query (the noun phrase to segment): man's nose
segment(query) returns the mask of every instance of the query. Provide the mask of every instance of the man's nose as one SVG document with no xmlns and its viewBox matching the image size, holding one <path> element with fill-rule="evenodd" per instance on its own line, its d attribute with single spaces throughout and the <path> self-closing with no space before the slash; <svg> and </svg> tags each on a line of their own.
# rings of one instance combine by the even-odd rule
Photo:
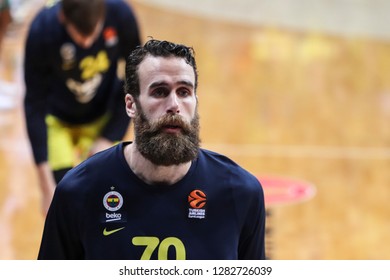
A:
<svg viewBox="0 0 390 280">
<path fill-rule="evenodd" d="M 167 98 L 167 113 L 173 113 L 175 114 L 180 113 L 179 104 L 179 100 L 176 94 L 177 93 L 171 93 Z"/>
</svg>

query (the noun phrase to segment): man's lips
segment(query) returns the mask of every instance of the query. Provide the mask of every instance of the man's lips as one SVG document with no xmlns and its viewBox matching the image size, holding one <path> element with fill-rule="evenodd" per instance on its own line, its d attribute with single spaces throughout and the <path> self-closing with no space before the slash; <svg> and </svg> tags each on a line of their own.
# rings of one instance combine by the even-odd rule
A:
<svg viewBox="0 0 390 280">
<path fill-rule="evenodd" d="M 165 132 L 172 133 L 176 133 L 182 130 L 182 127 L 181 126 L 173 125 L 165 125 L 164 127 L 163 125 L 163 129 Z"/>
</svg>

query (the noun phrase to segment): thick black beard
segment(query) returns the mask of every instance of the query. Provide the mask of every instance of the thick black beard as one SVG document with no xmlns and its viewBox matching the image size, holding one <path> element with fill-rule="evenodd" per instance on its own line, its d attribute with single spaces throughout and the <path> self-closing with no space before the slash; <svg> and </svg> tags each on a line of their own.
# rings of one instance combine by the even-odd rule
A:
<svg viewBox="0 0 390 280">
<path fill-rule="evenodd" d="M 152 123 L 148 121 L 141 108 L 134 119 L 135 142 L 140 153 L 147 159 L 156 165 L 165 166 L 177 165 L 192 161 L 197 157 L 200 145 L 199 132 L 199 116 L 197 111 L 194 117 L 189 124 L 183 120 L 181 116 L 172 114 L 168 114 L 161 118 L 157 121 Z M 181 128 L 181 132 L 177 134 L 165 133 L 162 129 L 169 125 L 179 126 Z"/>
</svg>

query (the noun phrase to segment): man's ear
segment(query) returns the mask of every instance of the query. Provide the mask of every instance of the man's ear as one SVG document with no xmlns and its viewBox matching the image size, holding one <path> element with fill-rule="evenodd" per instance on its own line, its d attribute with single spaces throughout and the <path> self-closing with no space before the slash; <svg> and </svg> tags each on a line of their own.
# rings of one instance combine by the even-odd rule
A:
<svg viewBox="0 0 390 280">
<path fill-rule="evenodd" d="M 135 117 L 137 111 L 136 104 L 134 97 L 132 95 L 127 93 L 125 96 L 126 111 L 128 116 L 132 118 Z"/>
</svg>

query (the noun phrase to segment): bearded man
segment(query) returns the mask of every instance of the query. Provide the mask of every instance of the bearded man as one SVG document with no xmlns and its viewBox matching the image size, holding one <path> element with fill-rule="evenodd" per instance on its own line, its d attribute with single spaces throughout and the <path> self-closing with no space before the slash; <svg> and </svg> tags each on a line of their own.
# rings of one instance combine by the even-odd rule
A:
<svg viewBox="0 0 390 280">
<path fill-rule="evenodd" d="M 134 141 L 121 143 L 95 155 L 68 172 L 57 188 L 47 216 L 38 259 L 157 259 L 161 260 L 242 259 L 265 259 L 265 211 L 263 191 L 260 182 L 251 174 L 223 155 L 200 148 L 197 88 L 198 76 L 193 49 L 184 45 L 152 39 L 133 51 L 127 60 L 126 69 L 125 102 L 127 115 L 134 120 Z"/>
</svg>

